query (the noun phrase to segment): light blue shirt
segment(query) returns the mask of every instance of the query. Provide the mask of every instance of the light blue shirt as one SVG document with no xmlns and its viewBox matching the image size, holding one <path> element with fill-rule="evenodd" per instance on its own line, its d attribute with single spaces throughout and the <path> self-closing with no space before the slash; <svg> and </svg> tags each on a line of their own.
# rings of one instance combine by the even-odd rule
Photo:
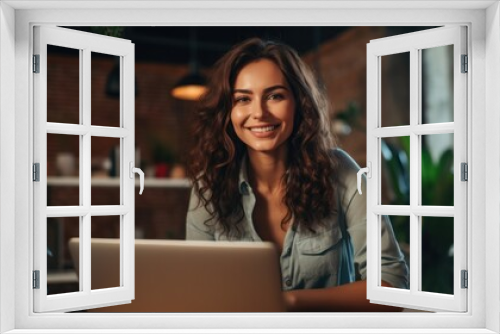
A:
<svg viewBox="0 0 500 334">
<path fill-rule="evenodd" d="M 326 219 L 325 224 L 319 224 L 315 226 L 316 234 L 300 226 L 296 228 L 289 228 L 286 233 L 280 258 L 283 290 L 318 288 L 324 288 L 338 285 L 339 266 L 342 260 L 342 232 L 339 224 L 344 223 L 350 236 L 353 248 L 353 259 L 355 266 L 355 272 L 357 280 L 366 280 L 366 190 L 361 196 L 357 191 L 357 172 L 360 168 L 349 155 L 343 151 L 338 149 L 333 152 L 339 160 L 339 179 L 340 185 L 337 192 L 340 204 L 335 213 Z M 198 195 L 192 190 L 187 216 L 186 233 L 186 240 L 206 240 L 263 241 L 256 232 L 253 224 L 252 215 L 256 199 L 248 180 L 246 164 L 242 163 L 239 178 L 240 191 L 244 213 L 243 221 L 239 225 L 242 231 L 241 237 L 237 238 L 225 235 L 220 225 L 207 226 L 203 223 L 210 217 L 203 205 L 199 205 Z M 382 266 L 381 279 L 398 288 L 408 288 L 408 270 L 403 255 L 395 238 L 390 221 L 387 216 L 382 216 L 381 233 Z"/>
</svg>

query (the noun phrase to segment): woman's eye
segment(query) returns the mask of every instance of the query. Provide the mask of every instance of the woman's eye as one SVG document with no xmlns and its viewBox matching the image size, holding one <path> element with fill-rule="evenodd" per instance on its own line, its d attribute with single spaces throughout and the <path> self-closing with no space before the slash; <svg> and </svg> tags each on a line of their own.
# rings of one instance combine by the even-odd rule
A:
<svg viewBox="0 0 500 334">
<path fill-rule="evenodd" d="M 281 94 L 271 94 L 268 98 L 271 100 L 281 100 L 285 97 Z"/>
<path fill-rule="evenodd" d="M 249 98 L 247 97 L 238 97 L 236 98 L 235 99 L 235 103 L 240 103 L 249 101 Z"/>
</svg>

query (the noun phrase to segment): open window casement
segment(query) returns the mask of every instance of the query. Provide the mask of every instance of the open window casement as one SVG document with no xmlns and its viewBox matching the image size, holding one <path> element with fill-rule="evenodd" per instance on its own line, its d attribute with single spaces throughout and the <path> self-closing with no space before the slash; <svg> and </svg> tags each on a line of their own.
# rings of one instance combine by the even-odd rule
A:
<svg viewBox="0 0 500 334">
<path fill-rule="evenodd" d="M 367 298 L 373 303 L 434 311 L 452 311 L 465 312 L 467 308 L 467 237 L 466 233 L 467 193 L 467 141 L 466 134 L 467 86 L 467 60 L 466 27 L 450 26 L 374 40 L 367 45 L 367 180 Z M 408 222 L 409 238 L 409 289 L 388 287 L 383 287 L 383 261 L 381 225 L 387 223 L 387 216 L 392 220 L 402 216 Z M 384 150 L 390 142 L 406 142 L 409 170 L 407 176 L 409 188 L 406 202 L 395 205 L 383 197 L 382 188 L 386 186 L 388 175 L 387 167 L 384 163 Z M 426 281 L 439 275 L 429 269 L 429 261 L 434 261 L 435 254 L 428 250 L 431 246 L 445 243 L 446 238 L 451 245 L 446 250 L 449 263 L 449 276 L 439 278 L 449 282 L 449 289 L 430 288 Z M 390 59 L 406 60 L 409 80 L 407 96 L 407 107 L 398 108 L 391 102 L 405 94 L 401 92 L 401 69 L 392 72 L 384 71 Z M 433 183 L 444 186 L 448 179 L 449 196 L 428 201 L 431 196 L 443 196 L 435 187 L 429 190 L 429 157 L 433 158 L 435 165 L 446 157 L 451 160 L 447 169 L 442 170 Z M 406 113 L 406 120 L 398 121 L 397 113 Z M 438 54 L 448 54 L 447 62 Z M 393 79 L 393 85 L 386 84 Z M 442 144 L 449 140 L 448 146 Z M 439 150 L 439 146 L 448 148 Z"/>
<path fill-rule="evenodd" d="M 34 194 L 34 259 L 33 278 L 34 312 L 61 312 L 127 303 L 134 299 L 134 195 L 135 185 L 134 172 L 141 172 L 135 168 L 134 143 L 134 47 L 131 41 L 56 27 L 38 26 L 34 28 L 33 80 L 34 100 L 34 164 L 33 168 Z M 77 258 L 78 288 L 75 292 L 57 293 L 48 292 L 48 257 L 51 251 L 48 247 L 48 222 L 52 219 L 66 219 L 75 221 L 78 234 Z M 47 98 L 48 89 L 57 89 L 47 84 L 48 73 L 51 69 L 47 67 L 48 48 L 61 48 L 79 55 L 79 79 L 75 90 L 74 123 L 47 117 L 51 105 Z M 91 60 L 93 54 L 114 55 L 120 68 L 117 82 L 119 87 L 119 107 L 116 111 L 116 126 L 98 126 L 91 120 L 91 97 L 92 87 L 91 72 Z M 79 204 L 64 206 L 48 206 L 47 197 L 48 155 L 47 136 L 58 136 L 60 142 L 67 143 L 74 141 L 77 145 L 64 144 L 77 159 L 78 172 L 74 179 L 79 192 Z M 116 285 L 108 288 L 93 288 L 91 280 L 91 243 L 92 227 L 100 223 L 103 216 L 114 216 L 119 225 L 118 234 L 120 249 L 117 259 L 119 263 L 119 272 Z M 119 198 L 116 205 L 92 205 L 91 196 L 92 183 L 91 166 L 92 151 L 96 144 L 107 140 L 116 140 L 117 189 L 119 187 Z M 141 177 L 141 193 L 143 185 L 143 177 Z M 71 112 L 65 109 L 62 113 Z"/>
</svg>

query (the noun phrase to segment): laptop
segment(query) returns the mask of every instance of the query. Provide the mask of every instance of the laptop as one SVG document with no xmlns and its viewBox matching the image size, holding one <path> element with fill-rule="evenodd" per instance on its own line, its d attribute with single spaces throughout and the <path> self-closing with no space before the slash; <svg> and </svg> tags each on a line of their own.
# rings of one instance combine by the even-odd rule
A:
<svg viewBox="0 0 500 334">
<path fill-rule="evenodd" d="M 225 242 L 170 240 L 148 240 L 136 239 L 135 244 L 135 298 L 132 303 L 88 310 L 88 312 L 285 312 L 281 287 L 281 278 L 278 252 L 271 242 Z M 115 287 L 119 286 L 119 257 L 120 245 L 118 239 L 100 239 L 91 239 L 91 289 Z M 79 238 L 72 238 L 69 242 L 69 249 L 75 268 L 79 268 Z"/>
</svg>

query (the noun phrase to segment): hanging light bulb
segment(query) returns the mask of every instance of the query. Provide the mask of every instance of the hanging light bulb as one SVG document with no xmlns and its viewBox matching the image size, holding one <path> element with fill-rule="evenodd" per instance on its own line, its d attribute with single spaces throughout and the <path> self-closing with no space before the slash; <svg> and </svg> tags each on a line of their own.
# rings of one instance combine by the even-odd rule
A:
<svg viewBox="0 0 500 334">
<path fill-rule="evenodd" d="M 179 99 L 186 100 L 192 100 L 190 101 L 198 100 L 202 94 L 206 91 L 206 79 L 200 74 L 196 57 L 197 46 L 196 33 L 195 29 L 194 27 L 191 28 L 190 47 L 190 54 L 191 58 L 190 65 L 190 70 L 189 74 L 181 79 L 174 87 L 171 92 L 172 96 Z"/>
</svg>

